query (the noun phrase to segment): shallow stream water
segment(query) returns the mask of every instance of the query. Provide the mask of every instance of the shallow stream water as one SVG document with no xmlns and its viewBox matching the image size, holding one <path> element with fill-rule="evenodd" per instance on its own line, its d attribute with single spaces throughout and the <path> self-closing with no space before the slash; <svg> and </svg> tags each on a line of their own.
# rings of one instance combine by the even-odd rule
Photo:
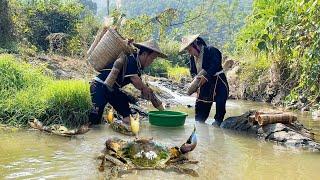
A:
<svg viewBox="0 0 320 180">
<path fill-rule="evenodd" d="M 288 149 L 270 142 L 259 141 L 254 138 L 247 135 L 217 128 L 211 126 L 212 117 L 210 117 L 207 124 L 196 124 L 198 137 L 198 145 L 194 151 L 190 153 L 190 158 L 199 161 L 198 165 L 187 166 L 194 169 L 201 175 L 198 179 L 320 179 L 320 153 L 314 153 L 296 149 Z M 130 137 L 124 136 L 112 131 L 107 125 L 102 125 L 93 129 L 84 135 L 73 138 L 67 138 L 50 135 L 36 131 L 31 131 L 21 130 L 17 131 L 7 130 L 0 130 L 0 179 L 103 179 L 105 174 L 99 172 L 97 168 L 100 162 L 95 158 L 103 148 L 105 140 L 109 137 L 117 136 L 127 139 L 133 139 Z M 193 108 L 185 109 L 190 114 L 186 121 L 185 127 L 167 128 L 152 126 L 146 121 L 142 124 L 140 137 L 152 137 L 157 141 L 170 146 L 181 145 L 190 135 L 194 125 Z M 192 177 L 178 174 L 174 172 L 150 171 L 138 171 L 138 172 L 124 176 L 125 179 L 192 179 Z M 269 107 L 267 104 L 242 101 L 234 101 L 230 100 L 227 104 L 227 113 L 226 117 L 230 116 L 239 115 L 249 109 L 253 109 Z M 316 133 L 320 133 L 320 128 L 319 121 L 312 120 L 308 114 L 298 114 L 300 120 L 308 127 L 312 127 Z M 214 106 L 211 114 L 214 115 Z"/>
</svg>

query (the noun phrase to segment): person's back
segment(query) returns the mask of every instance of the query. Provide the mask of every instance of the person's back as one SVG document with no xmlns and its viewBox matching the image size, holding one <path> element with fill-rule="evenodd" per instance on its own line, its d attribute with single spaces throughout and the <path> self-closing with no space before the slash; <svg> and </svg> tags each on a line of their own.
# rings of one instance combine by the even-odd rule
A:
<svg viewBox="0 0 320 180">
<path fill-rule="evenodd" d="M 134 75 L 138 75 L 140 77 L 142 73 L 142 69 L 141 65 L 137 59 L 137 53 L 132 53 L 134 54 L 128 54 L 124 57 L 122 57 L 127 59 L 125 62 L 124 67 L 121 69 L 114 85 L 112 88 L 120 88 L 130 83 L 132 83 L 130 77 Z M 95 79 L 96 80 L 104 82 L 107 78 L 109 74 L 110 74 L 113 67 L 114 63 L 110 63 L 112 64 L 107 65 L 105 69 L 101 70 L 100 72 Z"/>
<path fill-rule="evenodd" d="M 131 113 L 129 106 L 130 99 L 125 93 L 120 90 L 120 88 L 128 84 L 133 84 L 136 88 L 142 92 L 142 95 L 148 99 L 151 99 L 153 92 L 147 85 L 142 82 L 141 77 L 141 72 L 143 68 L 148 66 L 159 56 L 165 58 L 166 56 L 161 51 L 155 41 L 148 41 L 141 43 L 133 43 L 139 49 L 137 53 L 122 55 L 113 63 L 117 63 L 118 60 L 123 60 L 123 66 L 115 71 L 115 64 L 110 64 L 103 70 L 94 79 L 91 83 L 90 90 L 93 107 L 90 113 L 89 119 L 92 124 L 100 124 L 105 107 L 108 102 L 123 118 L 122 121 L 126 124 L 130 124 L 129 116 Z M 106 82 L 112 74 L 112 72 L 117 72 L 117 76 L 114 78 L 115 82 L 112 87 L 108 87 Z"/>
</svg>

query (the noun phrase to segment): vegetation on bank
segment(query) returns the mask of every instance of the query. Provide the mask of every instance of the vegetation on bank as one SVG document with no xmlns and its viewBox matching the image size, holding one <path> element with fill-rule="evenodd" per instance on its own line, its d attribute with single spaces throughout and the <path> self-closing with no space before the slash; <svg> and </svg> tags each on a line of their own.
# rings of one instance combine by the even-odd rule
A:
<svg viewBox="0 0 320 180">
<path fill-rule="evenodd" d="M 320 67 L 320 33 L 319 28 L 320 1 L 314 0 L 296 0 L 280 1 L 276 0 L 266 1 L 262 0 L 248 1 L 235 0 L 231 1 L 216 0 L 218 1 L 205 0 L 197 2 L 189 0 L 183 2 L 172 0 L 168 0 L 165 4 L 161 1 L 141 0 L 132 0 L 122 4 L 120 8 L 113 11 L 112 15 L 117 19 L 121 14 L 125 14 L 125 22 L 119 31 L 127 38 L 132 38 L 136 41 L 142 41 L 152 38 L 159 40 L 160 46 L 169 57 L 167 60 L 158 60 L 147 70 L 151 75 L 168 77 L 178 80 L 182 76 L 187 76 L 188 57 L 178 53 L 180 39 L 182 35 L 200 33 L 208 43 L 218 47 L 224 54 L 231 55 L 241 62 L 241 66 L 239 74 L 241 80 L 240 85 L 244 87 L 243 92 L 248 99 L 263 100 L 254 96 L 264 96 L 264 101 L 271 102 L 275 99 L 289 106 L 300 103 L 299 108 L 306 106 L 319 106 L 320 96 L 320 79 L 319 75 Z M 91 0 L 72 0 L 68 1 L 56 0 L 49 1 L 31 0 L 0 0 L 1 5 L 0 12 L 0 53 L 16 53 L 28 56 L 34 56 L 40 53 L 51 53 L 79 58 L 83 58 L 103 20 L 96 12 L 102 10 Z M 149 8 L 144 8 L 145 4 L 149 4 Z M 57 44 L 56 37 L 61 40 Z M 115 1 L 111 1 L 114 8 Z M 9 96 L 2 93 L 0 96 Z"/>
<path fill-rule="evenodd" d="M 9 53 L 17 53 L 29 56 L 34 56 L 39 53 L 53 53 L 61 55 L 82 58 L 92 42 L 97 31 L 102 26 L 103 18 L 96 14 L 98 6 L 91 0 L 73 0 L 69 1 L 55 0 L 51 1 L 29 0 L 18 1 L 16 0 L 1 0 L 2 7 L 0 22 L 5 24 L 4 30 L 0 32 L 0 52 Z M 151 38 L 159 40 L 161 48 L 169 55 L 169 60 L 173 67 L 187 67 L 187 56 L 182 56 L 178 54 L 179 42 L 182 35 L 193 33 L 203 33 L 208 42 L 222 48 L 224 44 L 232 45 L 231 41 L 233 32 L 237 31 L 244 22 L 240 17 L 244 17 L 249 8 L 249 3 L 242 4 L 239 0 L 232 2 L 204 0 L 195 4 L 194 1 L 187 1 L 183 3 L 172 0 L 165 3 L 146 0 L 134 0 L 122 4 L 121 8 L 113 11 L 112 16 L 117 18 L 122 14 L 127 15 L 124 26 L 119 30 L 124 37 L 133 39 L 137 42 L 144 41 Z M 168 76 L 168 70 L 164 67 L 158 75 L 163 76 Z M 145 4 L 153 5 L 142 13 L 144 3 Z M 113 8 L 115 2 L 111 2 Z M 229 16 L 224 16 L 226 12 Z M 154 73 L 159 70 L 153 70 Z"/>
<path fill-rule="evenodd" d="M 268 88 L 272 88 L 275 93 L 270 93 L 271 99 L 282 91 L 282 100 L 286 100 L 286 105 L 290 105 L 301 102 L 305 106 L 315 106 L 319 105 L 320 99 L 320 50 L 320 1 L 312 0 L 308 1 L 302 0 L 291 0 L 283 1 L 273 0 L 269 1 L 257 0 L 253 2 L 253 12 L 248 18 L 244 27 L 237 36 L 237 54 L 242 60 L 242 69 L 241 75 L 242 83 L 246 83 L 248 94 L 258 89 L 254 87 L 268 82 Z"/>
<path fill-rule="evenodd" d="M 78 57 L 83 56 L 93 40 L 100 24 L 92 12 L 85 5 L 80 2 L 75 0 L 67 1 L 55 0 L 51 1 L 27 0 L 22 1 L 18 0 L 1 0 L 2 9 L 1 16 L 1 23 L 3 18 L 5 24 L 1 24 L 3 31 L 0 31 L 0 48 L 3 51 L 23 54 L 31 56 L 39 52 L 58 53 L 62 55 Z"/>
<path fill-rule="evenodd" d="M 88 114 L 91 107 L 91 102 L 89 90 L 89 85 L 87 82 L 76 80 L 53 80 L 52 78 L 45 75 L 43 69 L 21 62 L 11 55 L 2 54 L 0 57 L 0 78 L 1 82 L 0 87 L 0 123 L 15 126 L 26 126 L 28 121 L 36 118 L 45 124 L 43 125 L 62 124 L 70 128 L 75 128 L 81 125 L 88 123 Z"/>
</svg>

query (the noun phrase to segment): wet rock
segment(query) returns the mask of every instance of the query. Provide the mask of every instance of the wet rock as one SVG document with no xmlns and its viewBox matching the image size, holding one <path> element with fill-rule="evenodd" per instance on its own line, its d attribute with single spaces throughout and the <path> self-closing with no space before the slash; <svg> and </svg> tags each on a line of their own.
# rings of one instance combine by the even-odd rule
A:
<svg viewBox="0 0 320 180">
<path fill-rule="evenodd" d="M 301 103 L 308 103 L 308 99 L 304 96 L 300 95 L 299 98 Z"/>
<path fill-rule="evenodd" d="M 177 86 L 181 89 L 185 88 L 185 85 L 184 84 L 180 84 Z"/>
<path fill-rule="evenodd" d="M 166 103 L 165 108 L 170 108 L 171 106 L 171 104 L 170 103 Z"/>
<path fill-rule="evenodd" d="M 147 110 L 143 109 L 141 106 L 133 104 L 130 104 L 130 110 L 132 114 L 140 113 L 139 114 L 141 119 L 147 118 L 148 117 L 148 113 Z"/>
<path fill-rule="evenodd" d="M 280 90 L 276 93 L 275 98 L 274 96 L 271 102 L 272 104 L 277 105 L 281 104 L 282 101 L 283 103 L 284 98 L 285 100 L 286 94 L 283 90 Z"/>
<path fill-rule="evenodd" d="M 313 151 L 320 151 L 320 143 L 315 142 L 313 133 L 302 125 L 298 120 L 290 124 L 284 124 L 280 123 L 270 124 L 263 126 L 258 125 L 254 122 L 249 122 L 249 116 L 253 115 L 256 111 L 249 111 L 240 116 L 230 117 L 223 121 L 220 127 L 223 128 L 237 131 L 246 132 L 249 134 L 253 135 L 259 139 L 276 142 L 279 144 L 289 147 L 297 147 L 307 149 Z"/>
<path fill-rule="evenodd" d="M 310 106 L 306 105 L 308 106 L 306 106 L 302 108 L 301 109 L 302 112 L 306 111 L 310 111 Z"/>
<path fill-rule="evenodd" d="M 313 111 L 312 114 L 313 119 L 320 119 L 320 110 L 316 110 L 318 111 Z"/>
<path fill-rule="evenodd" d="M 69 73 L 61 69 L 56 69 L 58 70 L 53 71 L 54 75 L 57 79 L 70 79 L 74 77 Z"/>
</svg>

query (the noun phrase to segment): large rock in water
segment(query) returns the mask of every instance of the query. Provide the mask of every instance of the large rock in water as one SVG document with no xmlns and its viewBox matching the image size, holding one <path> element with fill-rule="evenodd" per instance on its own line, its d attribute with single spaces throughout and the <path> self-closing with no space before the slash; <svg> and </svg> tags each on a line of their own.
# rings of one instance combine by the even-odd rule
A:
<svg viewBox="0 0 320 180">
<path fill-rule="evenodd" d="M 296 121 L 290 124 L 274 123 L 276 124 L 268 124 L 264 126 L 260 126 L 260 125 L 249 120 L 249 116 L 254 115 L 256 111 L 249 111 L 240 116 L 230 117 L 223 121 L 220 127 L 222 128 L 239 131 L 246 132 L 255 136 L 260 139 L 262 139 L 276 142 L 282 145 L 289 147 L 297 147 L 307 149 L 313 151 L 320 151 L 320 144 L 314 141 L 314 134 L 307 129 L 298 121 Z"/>
</svg>

